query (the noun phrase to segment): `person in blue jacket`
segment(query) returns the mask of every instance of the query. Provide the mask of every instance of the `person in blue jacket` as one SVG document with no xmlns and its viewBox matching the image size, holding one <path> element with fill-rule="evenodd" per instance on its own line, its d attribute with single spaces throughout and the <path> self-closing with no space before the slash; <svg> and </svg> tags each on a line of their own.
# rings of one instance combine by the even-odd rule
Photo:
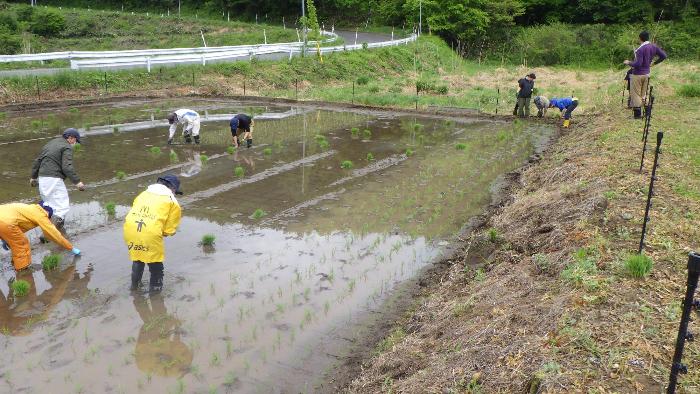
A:
<svg viewBox="0 0 700 394">
<path fill-rule="evenodd" d="M 571 113 L 575 110 L 579 103 L 578 98 L 574 97 L 567 97 L 559 98 L 553 97 L 555 98 L 550 99 L 549 108 L 558 108 L 562 113 L 564 120 L 563 127 L 568 128 L 570 124 Z"/>
<path fill-rule="evenodd" d="M 239 136 L 241 136 L 244 141 L 245 139 L 247 148 L 251 147 L 253 142 L 252 137 L 253 139 L 252 132 L 253 134 L 254 121 L 251 117 L 245 114 L 236 114 L 230 121 L 230 127 L 233 141 L 233 145 L 237 147 L 240 146 L 240 140 Z"/>
</svg>

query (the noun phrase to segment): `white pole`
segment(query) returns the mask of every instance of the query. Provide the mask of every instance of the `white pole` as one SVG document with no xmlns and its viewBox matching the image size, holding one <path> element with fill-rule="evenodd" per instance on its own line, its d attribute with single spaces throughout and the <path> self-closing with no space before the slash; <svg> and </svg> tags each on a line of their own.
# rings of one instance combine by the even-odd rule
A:
<svg viewBox="0 0 700 394">
<path fill-rule="evenodd" d="M 264 37 L 264 42 L 267 46 L 267 42 L 266 31 L 267 30 L 263 29 Z"/>
<path fill-rule="evenodd" d="M 286 25 L 284 15 L 283 17 L 283 29 L 287 30 L 286 29 Z"/>
<path fill-rule="evenodd" d="M 298 29 L 295 29 L 297 34 L 298 40 L 298 42 L 302 42 L 301 41 L 300 35 Z"/>
<path fill-rule="evenodd" d="M 422 0 L 420 0 L 419 3 L 419 35 L 423 34 L 422 33 Z"/>
<path fill-rule="evenodd" d="M 204 31 L 200 30 L 202 40 L 203 40 L 204 47 L 208 47 L 207 46 L 203 33 L 203 32 Z"/>
<path fill-rule="evenodd" d="M 358 31 L 356 28 L 356 31 L 354 45 L 357 45 L 358 35 Z"/>
<path fill-rule="evenodd" d="M 181 0 L 178 0 L 178 19 L 181 15 Z"/>
<path fill-rule="evenodd" d="M 227 21 L 230 22 L 230 12 L 227 12 Z"/>
</svg>

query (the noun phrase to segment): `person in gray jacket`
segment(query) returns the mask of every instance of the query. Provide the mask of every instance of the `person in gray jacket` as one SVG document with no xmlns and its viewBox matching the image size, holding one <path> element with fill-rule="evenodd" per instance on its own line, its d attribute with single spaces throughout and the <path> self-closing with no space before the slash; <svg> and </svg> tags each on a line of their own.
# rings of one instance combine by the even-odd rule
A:
<svg viewBox="0 0 700 394">
<path fill-rule="evenodd" d="M 59 230 L 64 233 L 65 218 L 70 209 L 68 192 L 63 179 L 68 178 L 82 191 L 86 188 L 73 167 L 73 147 L 76 143 L 80 143 L 80 134 L 75 128 L 69 128 L 64 131 L 63 135 L 52 140 L 44 146 L 39 156 L 34 160 L 30 182 L 31 187 L 38 185 L 41 199 L 53 209 L 52 221 Z"/>
<path fill-rule="evenodd" d="M 546 113 L 549 106 L 549 100 L 544 96 L 539 95 L 534 98 L 534 102 L 538 111 L 537 116 L 540 117 L 546 116 Z"/>
</svg>

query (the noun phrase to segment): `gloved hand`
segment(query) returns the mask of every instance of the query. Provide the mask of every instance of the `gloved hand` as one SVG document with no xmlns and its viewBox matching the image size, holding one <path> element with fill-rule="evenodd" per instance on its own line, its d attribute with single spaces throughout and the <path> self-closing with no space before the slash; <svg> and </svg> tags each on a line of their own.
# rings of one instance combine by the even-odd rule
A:
<svg viewBox="0 0 700 394">
<path fill-rule="evenodd" d="M 2 242 L 2 248 L 7 251 L 11 250 L 10 249 L 7 243 L 3 240 L 1 240 Z"/>
<path fill-rule="evenodd" d="M 32 187 L 36 187 L 38 184 L 37 179 L 32 178 L 29 182 L 31 188 Z"/>
<path fill-rule="evenodd" d="M 73 248 L 71 252 L 75 255 L 77 256 L 81 255 L 81 253 L 80 249 L 76 248 Z"/>
</svg>

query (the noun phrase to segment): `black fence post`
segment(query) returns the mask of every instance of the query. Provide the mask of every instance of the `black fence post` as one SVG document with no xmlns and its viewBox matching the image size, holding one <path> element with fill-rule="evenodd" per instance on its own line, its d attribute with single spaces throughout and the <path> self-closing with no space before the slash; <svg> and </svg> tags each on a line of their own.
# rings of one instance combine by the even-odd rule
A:
<svg viewBox="0 0 700 394">
<path fill-rule="evenodd" d="M 40 99 L 40 87 L 38 77 L 39 76 L 35 76 L 36 89 L 37 93 L 37 98 Z"/>
<path fill-rule="evenodd" d="M 500 88 L 497 88 L 496 106 L 495 113 L 497 116 L 498 114 L 499 101 L 500 95 Z"/>
<path fill-rule="evenodd" d="M 243 86 L 243 94 L 245 98 L 246 95 L 246 80 L 244 77 Z"/>
<path fill-rule="evenodd" d="M 693 341 L 693 335 L 688 331 L 688 327 L 690 319 L 690 313 L 692 308 L 696 302 L 694 302 L 694 295 L 696 291 L 699 277 L 700 277 L 700 255 L 694 252 L 689 254 L 688 263 L 688 270 L 687 287 L 683 305 L 683 310 L 674 352 L 673 362 L 671 368 L 669 383 L 667 389 L 667 394 L 674 394 L 676 390 L 678 375 L 687 373 L 687 367 L 681 361 L 686 340 Z"/>
<path fill-rule="evenodd" d="M 642 154 L 639 171 L 642 172 L 644 164 L 647 147 L 648 138 L 651 119 L 652 110 L 654 101 L 655 99 L 653 95 L 650 100 L 650 104 L 646 112 L 645 126 L 643 132 L 643 147 Z"/>
<path fill-rule="evenodd" d="M 194 89 L 195 85 L 195 72 L 193 69 L 192 74 L 192 86 Z"/>
<path fill-rule="evenodd" d="M 645 238 L 647 226 L 649 219 L 649 212 L 652 205 L 652 199 L 654 192 L 654 186 L 656 178 L 656 172 L 658 165 L 658 159 L 661 152 L 661 145 L 664 133 L 661 131 L 657 133 L 657 142 L 655 155 L 650 182 L 649 186 L 648 195 L 643 223 L 642 232 L 638 252 L 640 255 L 643 251 L 645 244 Z"/>
<path fill-rule="evenodd" d="M 646 136 L 650 123 L 650 116 L 649 114 L 652 104 L 653 95 L 651 95 L 648 100 L 644 102 L 644 119 L 645 121 L 643 131 L 642 139 L 643 141 Z M 651 93 L 653 93 L 653 88 L 652 86 L 650 94 Z"/>
<path fill-rule="evenodd" d="M 298 78 L 296 78 L 295 81 L 295 97 L 298 102 Z"/>
<path fill-rule="evenodd" d="M 415 107 L 416 111 L 418 110 L 419 92 L 419 85 L 417 81 L 416 83 L 416 92 Z"/>
<path fill-rule="evenodd" d="M 108 91 L 108 89 L 107 74 L 105 71 L 104 76 L 104 81 L 105 95 L 107 95 Z"/>
<path fill-rule="evenodd" d="M 355 83 L 353 80 L 352 85 L 352 100 L 351 102 L 354 106 L 355 90 Z"/>
</svg>

